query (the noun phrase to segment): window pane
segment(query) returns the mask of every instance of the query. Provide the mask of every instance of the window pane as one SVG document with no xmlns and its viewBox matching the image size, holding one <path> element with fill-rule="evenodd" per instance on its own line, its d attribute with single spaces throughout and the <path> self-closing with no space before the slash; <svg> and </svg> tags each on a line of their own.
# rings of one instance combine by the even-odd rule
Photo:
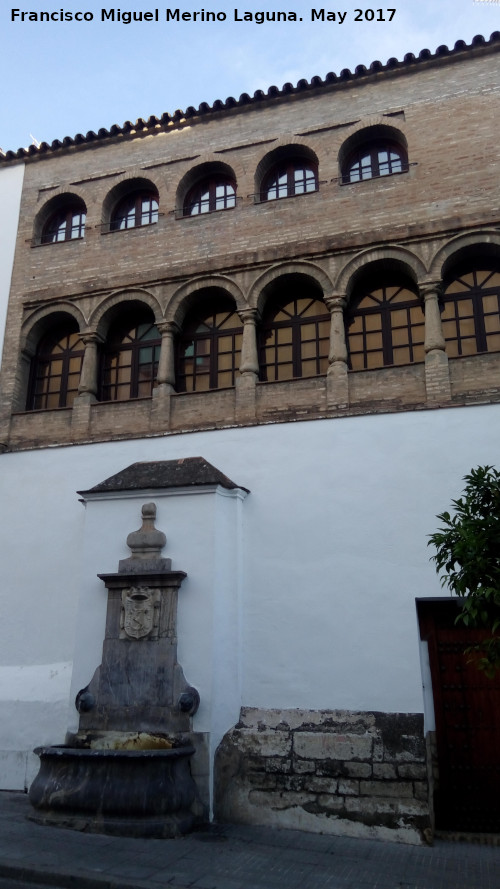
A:
<svg viewBox="0 0 500 889">
<path fill-rule="evenodd" d="M 487 336 L 487 345 L 488 351 L 496 351 L 500 350 L 500 334 L 496 333 L 495 334 L 491 334 Z"/>
<path fill-rule="evenodd" d="M 492 315 L 487 315 L 484 320 L 485 329 L 487 333 L 491 333 L 500 330 L 500 317 L 497 313 Z"/>
<path fill-rule="evenodd" d="M 384 363 L 383 358 L 382 352 L 369 352 L 366 356 L 366 365 L 367 369 L 374 369 L 382 367 Z"/>
</svg>

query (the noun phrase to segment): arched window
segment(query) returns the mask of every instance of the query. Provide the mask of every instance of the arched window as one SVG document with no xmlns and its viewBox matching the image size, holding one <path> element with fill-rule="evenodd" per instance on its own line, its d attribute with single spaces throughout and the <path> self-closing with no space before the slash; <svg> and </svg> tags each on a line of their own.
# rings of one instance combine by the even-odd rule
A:
<svg viewBox="0 0 500 889">
<path fill-rule="evenodd" d="M 471 270 L 469 265 L 469 270 L 456 277 L 445 287 L 443 299 L 442 326 L 446 344 L 446 350 L 450 358 L 484 352 L 500 351 L 500 272 L 490 269 Z"/>
<path fill-rule="evenodd" d="M 302 158 L 289 158 L 274 166 L 263 179 L 260 197 L 262 202 L 317 191 L 318 185 L 317 164 Z"/>
<path fill-rule="evenodd" d="M 53 328 L 41 339 L 32 362 L 27 410 L 52 409 L 71 406 L 77 394 L 85 347 L 77 329 L 76 323 L 68 322 Z"/>
<path fill-rule="evenodd" d="M 183 216 L 191 216 L 223 210 L 235 207 L 236 203 L 236 182 L 229 176 L 222 174 L 214 174 L 201 180 L 188 191 L 183 207 Z"/>
<path fill-rule="evenodd" d="M 182 392 L 204 391 L 234 386 L 236 373 L 239 366 L 242 340 L 242 325 L 231 300 L 223 296 L 217 296 L 191 310 L 185 320 L 182 332 L 177 343 L 177 391 Z"/>
<path fill-rule="evenodd" d="M 110 227 L 111 231 L 123 230 L 152 224 L 158 222 L 158 212 L 159 208 L 158 199 L 158 194 L 152 191 L 142 190 L 127 195 L 121 199 L 112 212 Z"/>
<path fill-rule="evenodd" d="M 347 339 L 349 358 L 349 365 L 352 370 L 372 369 L 390 365 L 406 365 L 424 360 L 424 315 L 421 303 L 416 294 L 406 287 L 398 284 L 381 286 L 368 290 L 364 288 L 353 301 L 347 317 Z"/>
<path fill-rule="evenodd" d="M 398 143 L 385 140 L 377 140 L 364 144 L 353 151 L 348 155 L 342 169 L 342 183 L 351 183 L 374 178 L 391 175 L 407 171 L 408 165 L 405 151 Z"/>
<path fill-rule="evenodd" d="M 328 366 L 330 323 L 330 315 L 321 297 L 321 291 L 309 282 L 300 283 L 293 280 L 293 276 L 287 276 L 273 286 L 265 307 L 260 330 L 260 347 L 259 351 L 260 377 L 262 381 L 274 381 L 313 376 L 326 373 Z"/>
<path fill-rule="evenodd" d="M 84 204 L 75 202 L 66 204 L 57 208 L 49 217 L 43 226 L 40 239 L 40 243 L 45 244 L 66 241 L 83 238 L 85 229 L 86 215 L 86 209 Z"/>
<path fill-rule="evenodd" d="M 103 354 L 101 384 L 101 401 L 122 401 L 134 398 L 151 396 L 156 379 L 161 342 L 161 336 L 150 312 L 139 310 L 118 319 L 110 329 Z"/>
</svg>

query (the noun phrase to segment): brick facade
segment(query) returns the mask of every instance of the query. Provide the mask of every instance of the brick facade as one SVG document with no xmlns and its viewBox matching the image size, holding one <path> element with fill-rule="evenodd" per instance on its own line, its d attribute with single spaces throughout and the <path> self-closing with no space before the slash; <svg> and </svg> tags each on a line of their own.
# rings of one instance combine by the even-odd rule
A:
<svg viewBox="0 0 500 889">
<path fill-rule="evenodd" d="M 495 124 L 498 112 L 498 38 L 492 40 L 376 72 L 362 71 L 348 79 L 289 93 L 282 91 L 259 102 L 212 109 L 209 114 L 189 116 L 85 142 L 34 153 L 27 157 L 2 369 L 1 411 L 3 448 L 21 448 L 157 434 L 195 429 L 432 407 L 500 400 L 496 354 L 447 359 L 445 350 L 429 341 L 425 363 L 352 372 L 336 356 L 332 340 L 328 375 L 276 383 L 259 381 L 255 372 L 241 373 L 234 388 L 203 393 L 177 393 L 171 381 L 155 390 L 153 397 L 132 402 L 96 403 L 95 395 L 78 399 L 73 408 L 25 412 L 30 361 L 41 333 L 58 317 L 73 317 L 84 336 L 101 348 L 114 307 L 139 302 L 152 308 L 157 325 L 172 321 L 174 337 L 197 293 L 214 286 L 230 296 L 241 318 L 251 308 L 258 329 L 267 284 L 286 274 L 299 274 L 319 285 L 325 301 L 340 297 L 347 308 L 358 277 L 380 268 L 396 270 L 412 281 L 423 302 L 430 286 L 438 297 L 443 275 L 474 252 L 498 263 L 500 245 Z M 369 132 L 396 134 L 408 150 L 408 172 L 342 185 L 339 164 L 349 145 Z M 304 152 L 318 160 L 319 189 L 313 193 L 260 203 L 260 179 L 274 152 Z M 213 168 L 232 170 L 238 187 L 235 209 L 185 218 L 177 211 L 198 170 Z M 107 231 L 112 197 L 137 182 L 147 181 L 158 191 L 160 215 L 156 224 L 123 231 Z M 69 193 L 83 200 L 87 209 L 85 238 L 36 246 L 49 202 Z M 427 341 L 432 319 L 427 318 Z"/>
</svg>

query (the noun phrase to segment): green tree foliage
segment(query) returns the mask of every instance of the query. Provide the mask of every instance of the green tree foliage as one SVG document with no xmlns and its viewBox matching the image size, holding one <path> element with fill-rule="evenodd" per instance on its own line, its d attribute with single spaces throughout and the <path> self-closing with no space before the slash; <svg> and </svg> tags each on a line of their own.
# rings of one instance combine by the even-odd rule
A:
<svg viewBox="0 0 500 889">
<path fill-rule="evenodd" d="M 472 646 L 469 650 L 478 667 L 492 677 L 500 667 L 500 472 L 491 466 L 479 466 L 463 478 L 466 483 L 462 496 L 452 502 L 454 513 L 444 512 L 436 516 L 443 526 L 430 536 L 429 544 L 435 547 L 436 553 L 433 557 L 442 585 L 463 599 L 463 606 L 457 620 L 469 627 L 489 629 L 491 635 L 478 645 Z"/>
</svg>

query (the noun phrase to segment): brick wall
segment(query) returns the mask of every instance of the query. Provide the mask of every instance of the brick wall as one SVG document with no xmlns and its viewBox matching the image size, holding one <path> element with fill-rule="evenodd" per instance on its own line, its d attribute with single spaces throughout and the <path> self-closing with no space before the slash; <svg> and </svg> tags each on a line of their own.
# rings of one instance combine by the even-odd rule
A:
<svg viewBox="0 0 500 889">
<path fill-rule="evenodd" d="M 72 311 L 91 330 L 115 300 L 143 299 L 155 307 L 156 319 L 181 318 L 192 291 L 217 283 L 238 297 L 240 307 L 260 305 L 263 279 L 309 267 L 327 297 L 334 293 L 349 297 L 353 273 L 373 261 L 401 264 L 418 285 L 428 277 L 439 280 L 444 259 L 465 250 L 465 241 L 500 250 L 498 227 L 500 196 L 496 134 L 499 98 L 497 43 L 468 52 L 362 78 L 158 127 L 156 131 L 139 132 L 34 156 L 27 161 L 6 331 L 0 394 L 0 417 L 4 448 L 105 439 L 115 432 L 121 436 L 239 423 L 333 416 L 341 404 L 356 412 L 409 409 L 446 403 L 452 394 L 453 404 L 500 399 L 496 359 L 479 364 L 475 359 L 451 361 L 449 367 L 430 361 L 424 374 L 424 365 L 349 375 L 348 399 L 344 391 L 328 392 L 325 377 L 271 387 L 264 384 L 238 398 L 228 393 L 175 397 L 159 409 L 155 404 L 92 406 L 69 421 L 24 415 L 28 359 L 20 353 L 42 311 Z M 399 131 L 408 145 L 409 172 L 347 185 L 339 183 L 339 152 L 348 138 L 368 127 L 384 125 Z M 268 152 L 287 145 L 305 146 L 318 157 L 320 191 L 256 205 L 257 172 Z M 198 165 L 209 162 L 225 163 L 236 173 L 238 202 L 234 209 L 191 218 L 175 218 L 181 183 Z M 156 225 L 105 234 L 101 224 L 108 194 L 120 183 L 136 178 L 149 179 L 159 191 L 160 216 Z M 35 221 L 49 199 L 69 192 L 82 197 L 88 209 L 85 239 L 32 247 Z"/>
</svg>

